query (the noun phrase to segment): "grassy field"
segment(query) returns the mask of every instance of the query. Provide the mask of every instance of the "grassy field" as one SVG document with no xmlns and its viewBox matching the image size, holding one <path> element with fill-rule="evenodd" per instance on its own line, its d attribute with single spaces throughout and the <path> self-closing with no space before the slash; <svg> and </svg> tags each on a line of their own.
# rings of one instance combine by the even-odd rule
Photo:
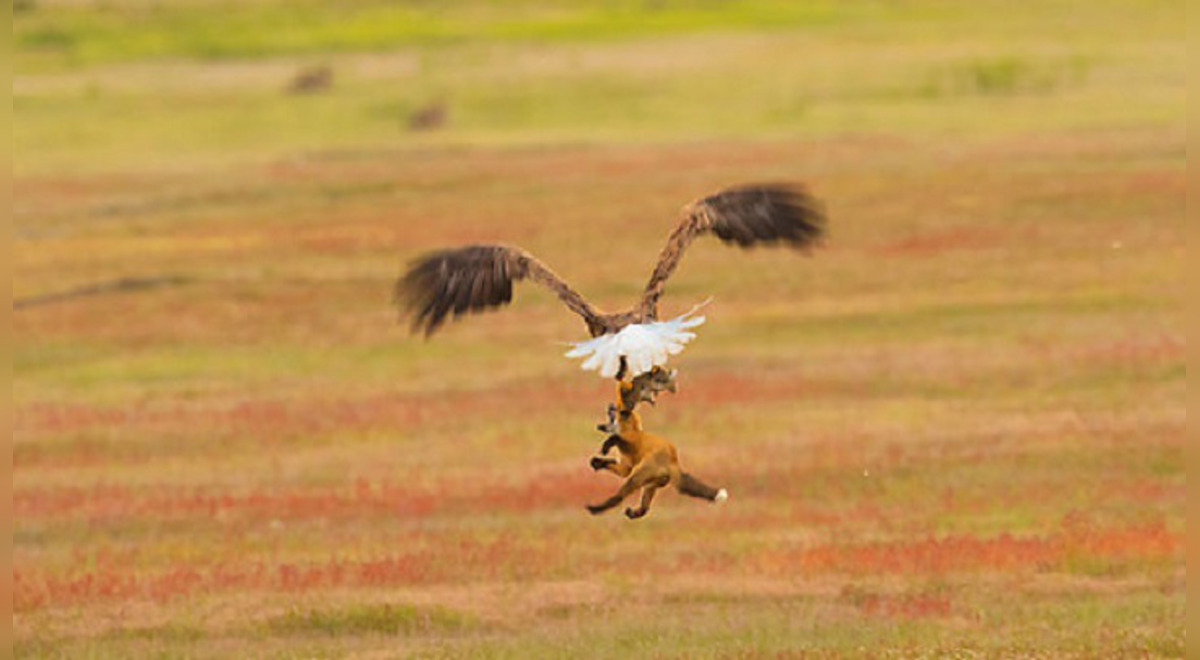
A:
<svg viewBox="0 0 1200 660">
<path fill-rule="evenodd" d="M 1184 3 L 1009 3 L 519 2 L 402 3 L 83 2 L 15 2 L 14 23 L 13 622 L 17 657 L 486 656 L 490 657 L 1079 656 L 1184 656 L 1186 340 L 1182 320 L 1186 167 Z M 611 385 L 563 360 L 561 342 L 584 337 L 584 327 L 543 290 L 519 288 L 514 308 L 456 324 L 430 342 L 409 337 L 389 305 L 391 283 L 408 259 L 434 246 L 481 241 L 515 242 L 538 254 L 602 307 L 623 306 L 638 292 L 681 204 L 725 184 L 762 179 L 804 180 L 829 204 L 831 240 L 811 258 L 697 242 L 669 287 L 664 310 L 672 314 L 712 295 L 708 325 L 677 360 L 682 390 L 645 414 L 647 426 L 675 441 L 689 469 L 732 493 L 719 508 L 665 493 L 646 520 L 588 516 L 583 507 L 617 486 L 587 467 Z M 286 91 L 299 72 L 327 66 L 331 84 L 306 95 Z M 445 113 L 441 126 L 415 131 L 409 118 L 432 103 Z"/>
</svg>

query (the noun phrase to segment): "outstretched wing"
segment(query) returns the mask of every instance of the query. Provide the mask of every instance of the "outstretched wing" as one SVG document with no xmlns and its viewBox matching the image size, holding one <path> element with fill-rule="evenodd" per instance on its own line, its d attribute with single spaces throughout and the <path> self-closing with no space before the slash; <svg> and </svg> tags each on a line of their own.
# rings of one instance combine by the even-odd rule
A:
<svg viewBox="0 0 1200 660">
<path fill-rule="evenodd" d="M 654 319 L 657 315 L 657 303 L 663 292 L 666 281 L 677 267 L 687 246 L 698 236 L 710 231 L 724 242 L 745 248 L 759 245 L 782 244 L 800 249 L 810 249 L 824 238 L 826 221 L 824 206 L 803 187 L 791 184 L 752 184 L 724 190 L 693 202 L 684 207 L 680 224 L 673 230 L 645 289 L 640 309 Z"/>
<path fill-rule="evenodd" d="M 600 326 L 599 314 L 583 297 L 540 261 L 520 248 L 498 245 L 475 245 L 431 252 L 416 259 L 395 286 L 395 302 L 402 312 L 411 315 L 413 332 L 421 331 L 427 336 L 432 334 L 449 318 L 502 306 L 512 301 L 513 282 L 528 278 L 549 288 L 573 311 L 583 317 L 590 328 Z"/>
</svg>

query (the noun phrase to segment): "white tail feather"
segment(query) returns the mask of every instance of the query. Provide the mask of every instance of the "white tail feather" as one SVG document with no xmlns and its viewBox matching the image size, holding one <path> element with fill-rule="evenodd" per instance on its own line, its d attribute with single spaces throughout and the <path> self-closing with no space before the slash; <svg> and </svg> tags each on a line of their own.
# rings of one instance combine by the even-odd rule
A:
<svg viewBox="0 0 1200 660">
<path fill-rule="evenodd" d="M 678 355 L 696 335 L 688 330 L 705 323 L 705 316 L 693 316 L 707 301 L 674 319 L 627 326 L 615 334 L 605 335 L 573 344 L 573 348 L 564 354 L 569 358 L 585 358 L 580 367 L 585 370 L 598 370 L 601 376 L 608 378 L 614 377 L 619 370 L 622 356 L 626 359 L 630 377 L 650 371 L 653 367 L 665 365 L 670 355 Z"/>
</svg>

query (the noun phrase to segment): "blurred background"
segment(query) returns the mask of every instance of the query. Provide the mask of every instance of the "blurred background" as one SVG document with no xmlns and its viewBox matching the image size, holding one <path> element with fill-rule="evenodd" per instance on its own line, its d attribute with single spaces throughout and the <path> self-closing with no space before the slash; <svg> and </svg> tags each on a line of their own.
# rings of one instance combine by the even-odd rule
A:
<svg viewBox="0 0 1200 660">
<path fill-rule="evenodd" d="M 14 4 L 16 171 L 177 170 L 316 152 L 398 149 L 451 145 L 539 145 L 789 138 L 880 133 L 925 137 L 995 136 L 1025 131 L 1174 124 L 1179 118 L 1183 68 L 1181 3 L 1043 3 L 1017 11 L 1002 3 L 885 2 L 512 2 L 392 3 L 250 2 L 65 2 L 26 0 Z"/>
<path fill-rule="evenodd" d="M 1183 656 L 1185 340 L 1182 322 L 1186 158 L 1185 3 L 1174 1 L 795 2 L 679 0 L 321 2 L 271 0 L 15 0 L 13 4 L 14 347 L 14 650 L 18 656 L 487 654 L 513 657 L 933 653 Z M 682 204 L 726 185 L 766 179 L 803 181 L 829 205 L 831 239 L 811 259 L 780 250 L 739 251 L 704 239 L 691 248 L 663 300 L 667 314 L 714 296 L 701 336 L 677 359 L 682 389 L 646 414 L 647 426 L 676 442 L 689 469 L 732 493 L 720 509 L 664 494 L 647 520 L 586 516 L 582 504 L 607 495 L 618 482 L 586 468 L 611 387 L 559 355 L 586 330 L 546 291 L 521 287 L 512 308 L 463 320 L 428 342 L 410 336 L 390 303 L 392 282 L 409 258 L 437 246 L 500 241 L 529 248 L 601 307 L 623 307 L 639 292 Z"/>
</svg>

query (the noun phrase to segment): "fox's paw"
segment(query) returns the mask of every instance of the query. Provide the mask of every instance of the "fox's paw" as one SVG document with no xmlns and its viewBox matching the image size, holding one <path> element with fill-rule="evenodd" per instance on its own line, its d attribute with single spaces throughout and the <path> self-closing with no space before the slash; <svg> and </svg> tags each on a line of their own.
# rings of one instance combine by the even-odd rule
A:
<svg viewBox="0 0 1200 660">
<path fill-rule="evenodd" d="M 648 513 L 648 509 L 636 509 L 629 507 L 631 508 L 626 508 L 624 512 L 627 518 L 631 519 L 631 520 L 640 518 L 644 516 Z"/>
<path fill-rule="evenodd" d="M 597 515 L 602 513 L 606 510 L 605 506 L 588 504 L 585 508 L 593 515 Z"/>
<path fill-rule="evenodd" d="M 590 466 L 593 470 L 598 471 L 602 470 L 616 462 L 614 459 L 600 457 L 596 457 L 592 457 L 590 461 Z"/>
</svg>

